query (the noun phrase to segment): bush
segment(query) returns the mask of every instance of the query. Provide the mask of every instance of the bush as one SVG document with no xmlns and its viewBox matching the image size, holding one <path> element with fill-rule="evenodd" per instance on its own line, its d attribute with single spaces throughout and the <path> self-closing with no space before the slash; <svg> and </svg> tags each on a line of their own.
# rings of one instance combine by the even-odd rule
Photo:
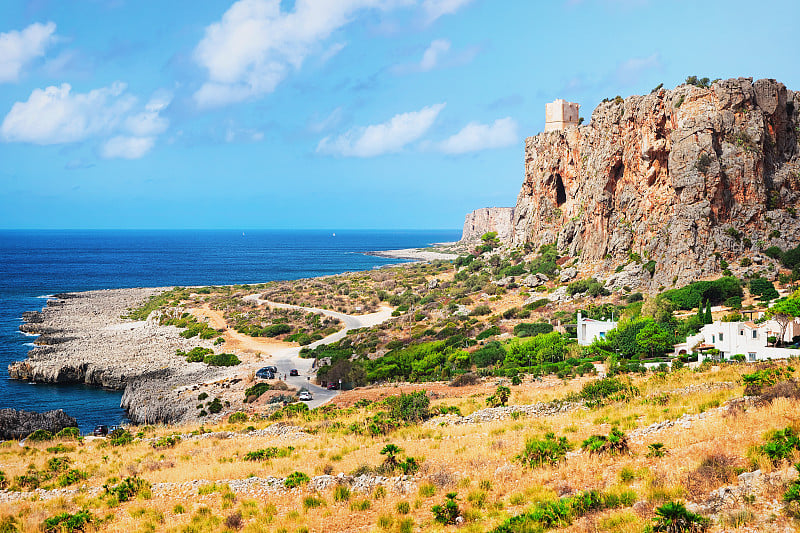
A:
<svg viewBox="0 0 800 533">
<path fill-rule="evenodd" d="M 800 450 L 800 437 L 792 427 L 788 427 L 782 430 L 776 430 L 768 433 L 766 443 L 759 447 L 759 451 L 771 459 L 774 464 L 792 456 L 796 450 Z"/>
<path fill-rule="evenodd" d="M 284 482 L 284 486 L 288 488 L 294 488 L 299 487 L 308 483 L 311 479 L 305 473 L 296 471 L 287 476 Z"/>
<path fill-rule="evenodd" d="M 204 360 L 202 361 L 211 366 L 222 366 L 226 367 L 231 366 L 235 366 L 241 363 L 240 359 L 234 354 L 223 353 L 221 354 L 213 354 L 205 356 Z"/>
<path fill-rule="evenodd" d="M 65 512 L 55 516 L 45 519 L 42 525 L 43 530 L 47 533 L 82 532 L 86 530 L 87 526 L 96 521 L 96 519 L 88 510 L 82 510 L 73 514 Z"/>
<path fill-rule="evenodd" d="M 55 434 L 55 438 L 66 439 L 80 439 L 80 433 L 79 428 L 75 427 L 68 427 L 64 428 Z"/>
<path fill-rule="evenodd" d="M 676 309 L 689 310 L 696 308 L 700 305 L 701 300 L 704 301 L 710 300 L 714 306 L 720 304 L 730 297 L 734 296 L 743 297 L 742 289 L 739 280 L 731 276 L 725 276 L 713 281 L 701 281 L 695 282 L 678 289 L 669 290 L 664 292 L 663 296 L 675 304 Z"/>
<path fill-rule="evenodd" d="M 771 246 L 765 249 L 763 253 L 769 257 L 778 260 L 782 258 L 783 252 L 779 247 L 775 246 Z"/>
<path fill-rule="evenodd" d="M 177 355 L 186 357 L 187 362 L 203 362 L 205 357 L 210 354 L 213 354 L 213 350 L 211 349 L 200 347 L 195 347 L 187 353 L 180 350 L 176 351 Z"/>
<path fill-rule="evenodd" d="M 669 502 L 655 510 L 656 514 L 653 527 L 653 532 L 680 533 L 693 533 L 706 531 L 710 525 L 710 521 L 700 515 L 691 512 L 687 510 L 683 503 L 676 502 Z"/>
<path fill-rule="evenodd" d="M 441 505 L 434 505 L 431 509 L 431 511 L 434 515 L 435 520 L 440 523 L 446 525 L 451 525 L 456 524 L 456 520 L 460 515 L 460 510 L 456 501 L 458 493 L 452 492 L 447 493 L 445 502 Z"/>
<path fill-rule="evenodd" d="M 476 336 L 476 340 L 483 340 L 489 337 L 500 334 L 501 330 L 497 326 L 493 326 L 483 331 Z"/>
<path fill-rule="evenodd" d="M 540 322 L 542 323 L 520 323 L 514 327 L 514 334 L 519 337 L 529 337 L 541 334 L 551 333 L 554 329 L 552 325 L 548 323 Z"/>
<path fill-rule="evenodd" d="M 470 359 L 473 364 L 480 368 L 482 368 L 497 364 L 503 361 L 506 356 L 506 350 L 500 342 L 492 341 L 470 354 Z"/>
<path fill-rule="evenodd" d="M 215 414 L 222 412 L 223 406 L 221 400 L 218 398 L 214 398 L 214 400 L 207 405 L 207 408 L 210 413 Z"/>
<path fill-rule="evenodd" d="M 787 513 L 796 518 L 800 516 L 800 480 L 794 480 L 787 488 L 782 498 L 786 505 Z M 800 475 L 800 463 L 794 465 Z"/>
<path fill-rule="evenodd" d="M 48 430 L 39 429 L 31 433 L 26 439 L 32 442 L 38 442 L 52 440 L 53 436 Z"/>
<path fill-rule="evenodd" d="M 571 450 L 571 446 L 565 437 L 559 437 L 557 440 L 553 433 L 547 433 L 544 439 L 527 439 L 524 451 L 519 455 L 516 458 L 531 468 L 547 465 L 555 465 L 564 460 L 567 451 Z"/>
<path fill-rule="evenodd" d="M 88 473 L 84 471 L 77 469 L 71 469 L 66 472 L 60 475 L 57 481 L 58 486 L 65 487 L 71 485 L 88 478 Z"/>
<path fill-rule="evenodd" d="M 427 420 L 431 416 L 429 410 L 430 400 L 425 390 L 413 392 L 408 394 L 402 393 L 398 396 L 393 396 L 386 399 L 386 402 L 389 407 L 391 417 L 402 421 L 415 423 Z"/>
<path fill-rule="evenodd" d="M 590 405 L 599 405 L 604 399 L 626 399 L 638 395 L 639 391 L 629 383 L 626 383 L 617 378 L 609 377 L 585 383 L 579 395 Z"/>
<path fill-rule="evenodd" d="M 157 449 L 172 448 L 180 442 L 181 438 L 179 435 L 172 435 L 168 436 L 163 436 L 159 438 L 152 444 L 153 448 Z"/>
<path fill-rule="evenodd" d="M 103 487 L 106 493 L 112 495 L 119 502 L 126 502 L 145 490 L 150 488 L 150 484 L 143 479 L 135 476 L 124 479 L 122 482 L 115 485 L 105 484 Z"/>
<path fill-rule="evenodd" d="M 497 387 L 494 395 L 490 396 L 486 399 L 486 403 L 491 407 L 501 407 L 506 405 L 511 393 L 509 388 L 501 385 Z"/>
<path fill-rule="evenodd" d="M 231 414 L 228 418 L 228 423 L 234 424 L 235 423 L 240 423 L 248 421 L 248 416 L 246 413 L 239 411 Z"/>
<path fill-rule="evenodd" d="M 779 297 L 779 294 L 774 287 L 772 282 L 762 277 L 757 277 L 750 280 L 749 286 L 751 294 L 759 296 L 762 301 L 767 301 L 775 299 Z"/>
<path fill-rule="evenodd" d="M 488 305 L 478 305 L 470 312 L 470 316 L 482 316 L 486 315 L 491 314 L 492 310 Z"/>
<path fill-rule="evenodd" d="M 123 446 L 131 443 L 133 439 L 133 435 L 127 429 L 121 428 L 117 428 L 111 432 L 108 436 L 109 442 L 112 446 Z"/>
<path fill-rule="evenodd" d="M 480 377 L 475 374 L 471 372 L 467 372 L 458 376 L 452 380 L 449 384 L 450 386 L 455 387 L 474 385 L 480 383 Z"/>
<path fill-rule="evenodd" d="M 665 456 L 666 452 L 664 443 L 659 442 L 655 442 L 648 445 L 648 451 L 646 456 L 650 458 L 659 458 Z"/>
<path fill-rule="evenodd" d="M 601 435 L 594 435 L 583 441 L 582 448 L 590 453 L 597 454 L 619 455 L 618 454 L 628 453 L 629 449 L 627 437 L 623 432 L 614 427 L 607 436 Z"/>
<path fill-rule="evenodd" d="M 337 485 L 334 490 L 333 498 L 334 496 L 334 501 L 339 502 L 346 502 L 350 500 L 351 494 L 350 490 L 347 486 L 343 485 Z"/>
<path fill-rule="evenodd" d="M 247 388 L 245 391 L 245 402 L 249 403 L 256 400 L 267 391 L 271 390 L 271 386 L 269 384 L 261 382 L 263 383 L 257 383 L 251 387 Z"/>
<path fill-rule="evenodd" d="M 569 284 L 567 288 L 567 292 L 569 296 L 585 293 L 592 297 L 609 295 L 610 293 L 604 286 L 602 283 L 593 278 L 584 279 L 575 281 Z"/>
</svg>

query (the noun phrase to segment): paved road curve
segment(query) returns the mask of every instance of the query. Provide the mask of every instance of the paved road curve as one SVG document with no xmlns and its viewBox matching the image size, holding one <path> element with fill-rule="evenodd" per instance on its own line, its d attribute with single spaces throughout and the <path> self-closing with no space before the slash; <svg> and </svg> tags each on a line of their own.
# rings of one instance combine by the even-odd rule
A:
<svg viewBox="0 0 800 533">
<path fill-rule="evenodd" d="M 311 409 L 328 402 L 337 395 L 339 391 L 325 389 L 313 383 L 316 374 L 311 368 L 314 359 L 299 358 L 301 347 L 292 347 L 273 351 L 269 354 L 273 357 L 267 364 L 276 366 L 282 378 L 284 374 L 288 385 L 298 388 L 306 388 L 313 394 L 313 400 L 306 402 Z M 329 310 L 316 308 L 304 307 L 258 299 L 258 295 L 248 295 L 244 299 L 277 308 L 296 309 L 308 312 L 316 312 L 341 320 L 346 328 L 308 345 L 311 348 L 335 342 L 345 337 L 348 330 L 374 326 L 383 322 L 390 318 L 393 309 L 386 307 L 377 312 L 364 315 L 348 315 Z M 291 369 L 297 369 L 300 375 L 292 377 L 288 375 Z"/>
</svg>

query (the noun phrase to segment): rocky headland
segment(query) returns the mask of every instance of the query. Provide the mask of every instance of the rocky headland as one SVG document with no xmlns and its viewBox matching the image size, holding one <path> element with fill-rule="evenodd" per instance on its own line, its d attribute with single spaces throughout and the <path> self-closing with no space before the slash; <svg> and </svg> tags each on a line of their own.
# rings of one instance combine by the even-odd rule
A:
<svg viewBox="0 0 800 533">
<path fill-rule="evenodd" d="M 800 219 L 794 209 L 800 196 L 800 94 L 771 79 L 738 78 L 716 81 L 708 87 L 685 84 L 671 90 L 660 88 L 647 95 L 618 98 L 597 105 L 588 124 L 526 138 L 524 180 L 513 211 L 510 237 L 505 237 L 498 216 L 491 216 L 491 210 L 480 210 L 466 216 L 464 239 L 474 239 L 487 231 L 495 231 L 511 246 L 556 244 L 560 253 L 598 264 L 600 270 L 611 271 L 636 253 L 644 262 L 655 261 L 653 273 L 639 272 L 641 285 L 652 290 L 660 286 L 680 285 L 706 275 L 718 275 L 724 268 L 721 260 L 737 260 L 774 245 L 784 249 L 795 246 L 800 236 Z"/>
<path fill-rule="evenodd" d="M 187 363 L 185 358 L 176 356 L 176 350 L 189 350 L 197 344 L 211 346 L 211 341 L 187 340 L 179 335 L 180 330 L 172 326 L 162 326 L 152 317 L 145 321 L 134 321 L 121 318 L 129 308 L 139 306 L 151 296 L 165 290 L 157 288 L 104 290 L 56 295 L 41 312 L 25 313 L 22 332 L 41 335 L 26 359 L 8 366 L 10 378 L 48 383 L 79 383 L 125 391 L 121 403 L 134 423 L 180 422 L 195 418 L 190 401 L 181 395 L 194 384 L 230 378 L 236 371 L 225 367 L 211 367 L 202 363 Z"/>
<path fill-rule="evenodd" d="M 68 415 L 62 410 L 53 410 L 42 413 L 21 410 L 7 409 L 0 409 L 0 440 L 24 438 L 37 430 L 44 430 L 54 434 L 67 427 L 77 427 L 76 419 Z"/>
</svg>

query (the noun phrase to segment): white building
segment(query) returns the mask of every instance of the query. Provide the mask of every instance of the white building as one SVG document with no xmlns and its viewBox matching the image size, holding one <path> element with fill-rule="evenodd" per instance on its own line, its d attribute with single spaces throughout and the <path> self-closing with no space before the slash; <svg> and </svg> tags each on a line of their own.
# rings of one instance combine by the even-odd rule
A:
<svg viewBox="0 0 800 533">
<path fill-rule="evenodd" d="M 618 322 L 611 320 L 604 321 L 586 318 L 583 318 L 580 312 L 577 313 L 577 334 L 578 344 L 584 346 L 590 345 L 596 340 L 604 340 L 609 331 L 617 327 Z"/>
<path fill-rule="evenodd" d="M 687 337 L 686 342 L 675 345 L 674 352 L 676 356 L 713 349 L 719 350 L 721 358 L 729 359 L 734 355 L 740 354 L 745 356 L 747 361 L 751 361 L 787 358 L 794 355 L 800 355 L 800 350 L 795 349 L 777 348 L 768 346 L 768 338 L 780 336 L 780 325 L 772 319 L 761 324 L 751 322 L 723 322 L 719 321 L 705 325 L 697 335 Z M 796 319 L 787 326 L 784 338 L 784 342 L 790 342 L 800 329 L 800 320 Z"/>
<path fill-rule="evenodd" d="M 577 126 L 579 122 L 579 111 L 580 105 L 576 103 L 566 101 L 562 99 L 558 99 L 553 102 L 546 104 L 546 115 L 545 132 L 562 130 L 572 126 Z"/>
</svg>

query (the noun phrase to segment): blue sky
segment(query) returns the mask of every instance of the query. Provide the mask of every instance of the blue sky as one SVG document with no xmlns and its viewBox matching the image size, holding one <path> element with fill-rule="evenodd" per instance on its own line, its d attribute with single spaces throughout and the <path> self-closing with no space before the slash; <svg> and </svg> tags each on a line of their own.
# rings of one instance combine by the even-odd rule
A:
<svg viewBox="0 0 800 533">
<path fill-rule="evenodd" d="M 690 74 L 719 78 L 743 76 L 775 78 L 800 91 L 796 36 L 800 5 L 796 0 L 737 1 L 651 0 L 204 0 L 3 0 L 0 13 L 0 228 L 459 228 L 467 211 L 480 207 L 514 205 L 523 177 L 523 138 L 543 131 L 545 103 L 559 97 L 581 103 L 584 118 L 604 97 L 645 93 L 660 83 L 672 88 Z"/>
</svg>

